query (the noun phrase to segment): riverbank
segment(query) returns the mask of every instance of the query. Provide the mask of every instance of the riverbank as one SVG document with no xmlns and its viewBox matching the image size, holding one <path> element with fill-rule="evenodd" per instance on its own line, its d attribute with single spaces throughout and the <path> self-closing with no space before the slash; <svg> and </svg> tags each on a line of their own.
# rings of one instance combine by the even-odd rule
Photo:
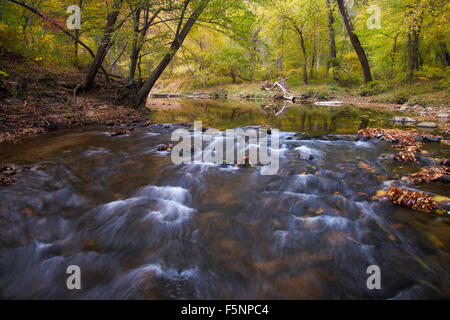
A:
<svg viewBox="0 0 450 320">
<path fill-rule="evenodd" d="M 78 70 L 64 70 L 44 64 L 40 61 L 36 61 L 0 50 L 0 142 L 15 142 L 22 137 L 40 134 L 58 129 L 81 127 L 91 125 L 103 125 L 112 126 L 127 125 L 138 119 L 143 120 L 142 112 L 132 108 L 124 102 L 118 100 L 118 87 L 115 82 L 107 82 L 102 79 L 97 79 L 97 86 L 89 92 L 78 94 L 75 101 L 73 97 L 73 90 L 82 80 L 83 74 Z"/>
<path fill-rule="evenodd" d="M 332 82 L 328 83 L 322 82 L 312 82 L 306 85 L 295 79 L 291 80 L 287 78 L 287 82 L 294 96 L 302 96 L 313 101 L 329 100 L 339 99 L 350 102 L 356 100 L 364 104 L 371 103 L 385 105 L 401 105 L 406 104 L 412 106 L 417 105 L 421 105 L 425 107 L 444 108 L 448 108 L 450 104 L 450 92 L 448 88 L 448 81 L 432 79 L 421 78 L 416 78 L 414 82 L 386 81 L 375 81 L 367 85 L 342 85 Z M 275 93 L 261 90 L 262 81 L 247 82 L 249 81 L 239 81 L 236 83 L 227 83 L 227 82 L 200 87 L 192 84 L 192 81 L 171 79 L 162 79 L 157 83 L 152 91 L 153 94 L 160 94 L 164 93 L 200 96 L 204 95 L 215 96 L 227 96 L 230 98 L 253 98 L 258 99 L 273 98 Z"/>
<path fill-rule="evenodd" d="M 436 80 L 418 80 L 413 83 L 383 83 L 376 81 L 369 85 L 365 86 L 342 87 L 335 84 L 314 83 L 305 86 L 297 82 L 289 83 L 293 96 L 302 97 L 302 99 L 297 99 L 295 103 L 313 103 L 321 101 L 341 101 L 343 105 L 356 105 L 363 108 L 382 108 L 401 113 L 401 115 L 414 118 L 418 122 L 436 122 L 439 128 L 450 129 L 450 93 L 444 82 Z M 161 80 L 152 92 L 154 98 L 167 98 L 180 97 L 209 99 L 214 98 L 242 99 L 251 100 L 273 100 L 279 98 L 279 92 L 273 91 L 272 92 L 261 90 L 261 82 L 244 82 L 233 84 L 223 84 L 197 88 L 189 88 L 180 81 L 171 81 Z M 167 109 L 170 103 L 163 104 L 151 101 L 152 108 Z"/>
<path fill-rule="evenodd" d="M 82 80 L 83 72 L 76 69 L 63 69 L 50 66 L 39 60 L 33 60 L 0 49 L 0 142 L 15 142 L 22 137 L 40 134 L 62 128 L 71 128 L 92 125 L 101 125 L 113 127 L 130 125 L 135 121 L 144 119 L 144 112 L 132 108 L 126 99 L 121 98 L 121 82 L 113 79 L 108 82 L 99 76 L 97 80 L 97 86 L 91 91 L 78 94 L 74 101 L 73 90 Z M 294 96 L 300 97 L 296 103 L 312 103 L 320 101 L 335 100 L 342 101 L 343 105 L 353 105 L 363 108 L 382 108 L 393 112 L 397 116 L 413 118 L 417 123 L 430 122 L 444 131 L 450 128 L 449 113 L 450 95 L 448 90 L 440 81 L 418 81 L 412 84 L 382 84 L 376 81 L 369 86 L 348 88 L 330 84 L 312 84 L 305 86 L 298 83 L 288 83 Z M 152 97 L 161 99 L 151 99 L 147 106 L 151 110 L 171 110 L 178 105 L 176 98 L 261 100 L 271 103 L 279 97 L 279 93 L 261 90 L 261 82 L 243 82 L 235 84 L 224 84 L 195 89 L 185 87 L 179 81 L 160 80 L 152 92 Z"/>
</svg>

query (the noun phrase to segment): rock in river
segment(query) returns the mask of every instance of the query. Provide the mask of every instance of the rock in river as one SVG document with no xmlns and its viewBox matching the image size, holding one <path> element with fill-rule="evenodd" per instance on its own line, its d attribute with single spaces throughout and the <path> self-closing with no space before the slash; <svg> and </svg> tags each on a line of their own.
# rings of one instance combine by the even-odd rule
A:
<svg viewBox="0 0 450 320">
<path fill-rule="evenodd" d="M 418 122 L 416 120 L 409 117 L 405 117 L 397 116 L 395 117 L 393 117 L 392 121 L 395 123 L 414 123 Z"/>
<path fill-rule="evenodd" d="M 299 159 L 303 160 L 307 160 L 308 161 L 313 160 L 313 158 L 314 158 L 310 152 L 302 151 L 299 154 Z"/>
<path fill-rule="evenodd" d="M 437 128 L 437 124 L 433 122 L 421 122 L 416 125 L 417 127 L 428 128 Z"/>
</svg>

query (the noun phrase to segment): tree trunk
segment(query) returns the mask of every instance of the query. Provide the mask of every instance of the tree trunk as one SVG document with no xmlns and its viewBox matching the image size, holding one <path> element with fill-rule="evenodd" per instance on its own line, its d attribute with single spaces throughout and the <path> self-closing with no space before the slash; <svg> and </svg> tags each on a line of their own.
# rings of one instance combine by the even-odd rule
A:
<svg viewBox="0 0 450 320">
<path fill-rule="evenodd" d="M 418 70 L 420 66 L 420 62 L 419 61 L 420 57 L 419 56 L 419 36 L 415 28 L 413 28 L 412 35 L 411 47 L 412 53 L 412 62 L 413 70 Z"/>
<path fill-rule="evenodd" d="M 79 29 L 75 29 L 74 32 L 75 33 L 74 36 L 76 40 L 74 40 L 74 50 L 75 60 L 75 64 L 78 68 L 79 62 L 78 56 L 79 54 L 79 48 L 78 48 L 80 36 L 80 31 Z M 80 11 L 83 6 L 83 0 L 79 0 L 78 5 L 80 9 Z"/>
<path fill-rule="evenodd" d="M 407 46 L 408 52 L 408 71 L 408 75 L 410 78 L 413 74 L 414 66 L 413 68 L 412 51 L 412 43 L 411 34 L 409 31 L 408 36 Z"/>
<path fill-rule="evenodd" d="M 334 9 L 331 7 L 330 0 L 327 0 L 328 16 L 328 24 L 330 43 L 329 42 L 330 48 L 329 57 L 330 59 L 327 64 L 327 70 L 329 70 L 331 66 L 331 59 L 334 60 L 337 58 L 337 54 L 335 37 L 334 22 L 335 22 L 334 15 Z M 333 68 L 333 80 L 336 80 L 336 75 L 335 68 Z"/>
<path fill-rule="evenodd" d="M 139 32 L 139 24 L 141 12 L 141 8 L 137 8 L 135 13 L 133 17 L 133 37 L 132 48 L 130 56 L 130 66 L 128 78 L 128 83 L 133 84 L 138 60 L 139 56 L 138 44 Z"/>
<path fill-rule="evenodd" d="M 176 33 L 173 41 L 170 47 L 169 51 L 163 58 L 158 65 L 153 71 L 148 79 L 144 83 L 138 92 L 135 99 L 135 106 L 138 107 L 144 104 L 151 90 L 156 82 L 177 53 L 191 29 L 198 19 L 206 7 L 210 0 L 201 0 L 200 4 L 197 6 L 181 30 L 180 30 L 183 20 L 181 19 Z M 185 2 L 188 3 L 189 1 Z"/>
<path fill-rule="evenodd" d="M 392 52 L 391 57 L 390 75 L 390 79 L 393 79 L 394 74 L 395 58 L 396 58 L 397 44 L 399 34 L 397 34 L 394 39 L 394 43 Z"/>
<path fill-rule="evenodd" d="M 113 61 L 110 66 L 110 71 L 113 72 L 116 66 L 116 65 L 122 56 L 125 52 L 127 45 L 127 43 L 125 43 L 122 48 L 119 54 Z"/>
<path fill-rule="evenodd" d="M 76 38 L 73 34 L 66 30 L 61 26 L 57 23 L 41 13 L 35 9 L 31 7 L 26 4 L 16 0 L 7 0 L 9 1 L 16 4 L 21 6 L 32 12 L 42 18 L 42 19 L 47 21 L 56 28 L 63 32 L 63 33 L 67 35 L 80 44 L 91 54 L 91 56 L 95 58 L 95 55 L 93 51 L 84 43 L 79 39 Z M 105 69 L 102 66 L 100 67 L 106 78 L 107 79 L 108 79 L 108 75 Z"/>
<path fill-rule="evenodd" d="M 412 24 L 409 27 L 408 41 L 409 67 L 409 76 L 411 77 L 414 73 L 415 70 L 419 70 L 422 64 L 422 60 L 420 55 L 419 46 L 420 37 L 422 26 L 423 20 L 423 16 L 424 10 L 418 14 L 418 17 L 416 17 L 412 20 Z M 409 13 L 412 14 L 412 12 Z"/>
<path fill-rule="evenodd" d="M 133 21 L 134 36 L 133 41 L 133 45 L 132 50 L 130 56 L 130 66 L 128 78 L 128 84 L 134 84 L 134 79 L 136 71 L 137 63 L 142 48 L 145 41 L 145 38 L 148 31 L 153 22 L 160 13 L 161 9 L 159 9 L 150 17 L 150 11 L 148 7 L 145 12 L 144 19 L 145 23 L 141 30 L 139 28 L 140 24 L 139 23 L 142 9 L 138 8 L 134 16 Z"/>
<path fill-rule="evenodd" d="M 230 74 L 232 78 L 232 83 L 236 83 L 236 75 L 233 68 L 230 69 Z"/>
<path fill-rule="evenodd" d="M 311 62 L 310 74 L 310 78 L 313 79 L 314 77 L 314 71 L 316 60 L 316 58 L 317 54 L 316 49 L 314 45 L 314 49 Z"/>
<path fill-rule="evenodd" d="M 373 81 L 372 74 L 371 76 L 370 66 L 365 52 L 361 44 L 357 35 L 355 34 L 353 25 L 343 0 L 337 0 L 338 6 L 346 29 L 350 39 L 352 45 L 357 55 L 363 70 L 364 82 L 367 83 Z"/>
<path fill-rule="evenodd" d="M 74 35 L 77 40 L 74 41 L 74 53 L 75 57 L 76 65 L 78 65 L 78 46 L 79 36 L 80 38 L 79 34 L 79 30 L 77 29 L 75 29 L 75 35 Z"/>
<path fill-rule="evenodd" d="M 419 45 L 419 36 L 416 31 L 415 28 L 411 28 L 409 33 L 408 34 L 408 58 L 409 74 L 408 72 L 409 78 L 413 76 L 414 72 L 420 68 Z"/>
<path fill-rule="evenodd" d="M 82 89 L 90 88 L 93 84 L 96 76 L 101 66 L 108 51 L 112 45 L 112 35 L 114 28 L 116 22 L 122 6 L 123 0 L 115 0 L 113 4 L 113 9 L 108 15 L 107 22 L 102 40 L 97 52 L 96 56 L 91 64 L 84 80 L 81 86 Z"/>
<path fill-rule="evenodd" d="M 303 76 L 304 84 L 307 85 L 308 83 L 307 66 L 307 58 L 305 45 L 304 40 L 303 33 L 300 33 L 301 43 L 302 50 L 304 58 L 303 72 Z"/>
<path fill-rule="evenodd" d="M 308 80 L 307 67 L 308 67 L 306 50 L 304 38 L 303 33 L 303 31 L 292 18 L 286 15 L 284 17 L 291 23 L 293 27 L 295 32 L 298 36 L 300 40 L 300 43 L 304 59 L 303 68 L 303 78 L 305 86 L 308 82 Z"/>
<path fill-rule="evenodd" d="M 444 67 L 448 67 L 450 64 L 450 56 L 445 43 L 443 42 L 439 42 L 439 55 L 441 60 Z"/>
</svg>

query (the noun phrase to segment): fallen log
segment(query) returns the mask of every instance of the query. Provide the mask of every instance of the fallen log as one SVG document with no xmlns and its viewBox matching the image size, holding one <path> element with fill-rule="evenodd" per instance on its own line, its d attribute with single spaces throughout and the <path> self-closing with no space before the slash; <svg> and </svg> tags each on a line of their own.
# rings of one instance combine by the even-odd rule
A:
<svg viewBox="0 0 450 320">
<path fill-rule="evenodd" d="M 272 91 L 278 88 L 282 91 L 283 94 L 282 99 L 286 100 L 293 101 L 295 100 L 295 96 L 292 93 L 288 87 L 287 82 L 286 84 L 285 79 L 279 78 L 278 81 L 277 81 L 272 84 L 271 83 L 267 81 L 262 84 L 261 89 L 261 90 Z"/>
</svg>

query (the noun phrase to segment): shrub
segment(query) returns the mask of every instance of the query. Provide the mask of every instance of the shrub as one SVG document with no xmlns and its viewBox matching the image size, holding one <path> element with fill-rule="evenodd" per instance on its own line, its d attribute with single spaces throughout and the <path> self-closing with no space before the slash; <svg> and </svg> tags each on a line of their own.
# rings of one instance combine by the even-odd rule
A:
<svg viewBox="0 0 450 320">
<path fill-rule="evenodd" d="M 331 83 L 329 86 L 329 90 L 337 92 L 338 90 L 339 92 L 339 88 L 335 83 Z"/>
<path fill-rule="evenodd" d="M 341 87 L 353 87 L 361 84 L 361 80 L 359 76 L 355 75 L 350 75 L 345 73 L 341 71 L 337 72 L 337 81 Z"/>
<path fill-rule="evenodd" d="M 421 70 L 415 72 L 415 76 L 419 79 L 424 80 L 439 79 L 443 79 L 448 78 L 448 75 L 450 68 L 445 69 L 432 66 L 425 65 Z"/>
<path fill-rule="evenodd" d="M 358 88 L 357 94 L 363 96 L 371 96 L 378 95 L 385 92 L 387 90 L 387 86 L 385 84 L 378 81 L 373 81 L 371 82 L 363 85 Z"/>
<path fill-rule="evenodd" d="M 404 104 L 409 101 L 410 95 L 410 94 L 406 92 L 397 92 L 393 94 L 389 102 L 399 104 Z"/>
<path fill-rule="evenodd" d="M 306 98 L 315 98 L 323 100 L 328 100 L 332 98 L 333 98 L 333 96 L 327 89 L 321 88 L 307 88 L 303 94 Z"/>
</svg>

